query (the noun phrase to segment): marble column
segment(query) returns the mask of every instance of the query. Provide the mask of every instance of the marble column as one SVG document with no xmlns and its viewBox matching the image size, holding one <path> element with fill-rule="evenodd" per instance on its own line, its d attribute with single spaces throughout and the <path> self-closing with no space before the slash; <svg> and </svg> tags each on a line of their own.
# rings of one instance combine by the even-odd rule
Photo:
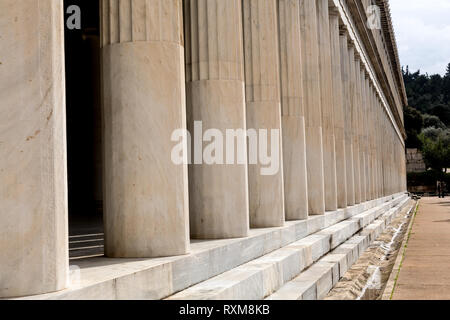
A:
<svg viewBox="0 0 450 320">
<path fill-rule="evenodd" d="M 330 34 L 330 21 L 328 5 L 328 0 L 316 0 L 317 6 L 317 17 L 318 33 L 319 55 L 320 78 L 321 92 L 323 151 L 324 178 L 325 198 L 325 207 L 326 211 L 334 211 L 338 209 L 337 200 L 337 186 L 336 163 L 335 141 L 334 122 L 334 102 L 332 78 L 331 53 Z"/>
<path fill-rule="evenodd" d="M 280 67 L 281 89 L 282 118 L 283 148 L 284 189 L 285 197 L 285 214 L 287 220 L 302 220 L 308 218 L 308 196 L 307 181 L 304 103 L 301 48 L 300 21 L 299 9 L 300 1 L 296 0 L 279 0 Z"/>
<path fill-rule="evenodd" d="M 372 83 L 370 94 L 371 93 L 371 123 L 372 145 L 372 152 L 373 158 L 372 156 L 373 170 L 373 191 L 375 199 L 379 197 L 378 194 L 378 164 L 377 141 L 376 113 L 375 94 L 375 89 Z"/>
<path fill-rule="evenodd" d="M 373 175 L 374 169 L 373 159 L 372 140 L 372 129 L 371 107 L 372 109 L 371 100 L 371 94 L 370 92 L 371 88 L 369 75 L 366 70 L 365 75 L 365 82 L 364 80 L 366 101 L 365 110 L 366 125 L 367 151 L 368 175 L 368 200 L 374 200 L 374 190 L 373 186 L 374 182 L 374 173 Z"/>
<path fill-rule="evenodd" d="M 375 198 L 381 197 L 379 189 L 380 180 L 379 177 L 379 169 L 380 171 L 379 162 L 379 147 L 378 142 L 379 142 L 378 138 L 379 132 L 377 116 L 378 112 L 376 101 L 376 94 L 375 89 L 373 86 L 371 95 L 373 114 L 372 112 L 373 134 L 373 144 L 374 162 L 375 174 L 374 182 L 374 186 Z"/>
<path fill-rule="evenodd" d="M 365 170 L 365 144 L 363 130 L 364 132 L 363 111 L 363 94 L 361 82 L 361 57 L 357 54 L 355 57 L 355 61 L 356 91 L 356 105 L 357 121 L 358 125 L 357 129 L 359 150 L 360 179 L 360 199 L 361 203 L 366 202 L 366 190 L 365 185 L 366 181 Z"/>
<path fill-rule="evenodd" d="M 382 172 L 383 176 L 382 180 L 383 182 L 383 196 L 387 196 L 388 195 L 387 188 L 387 177 L 389 177 L 385 174 L 388 172 L 388 142 L 389 144 L 387 132 L 386 131 L 385 114 L 380 101 L 380 112 L 381 130 L 382 136 L 381 140 L 382 152 L 382 158 L 383 168 Z"/>
<path fill-rule="evenodd" d="M 316 5 L 316 1 L 301 1 L 300 6 L 300 11 L 302 50 L 302 64 L 305 101 L 306 144 L 307 162 L 308 200 L 309 210 L 309 214 L 316 215 L 325 213 L 324 167 L 323 154 L 322 129 L 321 95 L 319 58 L 317 16 Z"/>
<path fill-rule="evenodd" d="M 396 175 L 394 167 L 395 163 L 395 151 L 394 144 L 395 134 L 392 122 L 389 119 L 386 114 L 386 125 L 388 126 L 389 130 L 389 143 L 388 147 L 389 147 L 388 153 L 389 159 L 388 158 L 389 163 L 388 190 L 388 195 L 390 195 L 394 193 L 394 187 Z"/>
<path fill-rule="evenodd" d="M 56 0 L 23 1 L 3 0 L 0 5 L 0 147 L 0 298 L 14 297 L 39 294 L 62 290 L 67 287 L 68 271 L 68 232 L 66 142 L 63 2 Z"/>
<path fill-rule="evenodd" d="M 346 171 L 347 199 L 347 205 L 352 207 L 355 203 L 354 178 L 353 151 L 352 129 L 351 114 L 351 106 L 352 106 L 350 94 L 350 70 L 349 65 L 348 42 L 348 35 L 346 29 L 340 29 L 340 42 L 341 64 L 341 73 L 343 92 L 344 119 L 345 147 Z"/>
<path fill-rule="evenodd" d="M 390 192 L 389 188 L 390 188 L 389 184 L 391 171 L 390 168 L 390 159 L 391 153 L 390 155 L 391 149 L 390 145 L 391 141 L 391 137 L 387 121 L 387 119 L 385 111 L 383 109 L 382 118 L 383 141 L 384 151 L 383 153 L 384 157 L 384 166 L 383 170 L 384 176 L 384 196 L 388 196 Z"/>
<path fill-rule="evenodd" d="M 181 0 L 130 1 L 126 0 L 113 1 L 103 0 L 101 4 L 102 20 L 102 52 L 104 123 L 104 202 L 105 254 L 110 257 L 155 257 L 186 254 L 189 250 L 187 163 L 177 164 L 172 161 L 171 154 L 176 143 L 170 141 L 174 130 L 186 128 L 184 77 L 184 53 L 182 33 L 183 17 Z"/>
<path fill-rule="evenodd" d="M 382 123 L 382 107 L 380 102 L 378 96 L 376 96 L 376 100 L 377 122 L 377 135 L 378 143 L 377 141 L 378 148 L 377 152 L 379 156 L 378 163 L 378 168 L 379 182 L 378 186 L 379 190 L 379 197 L 384 197 L 384 187 L 383 189 L 384 181 L 384 175 L 383 177 L 384 169 L 384 157 L 385 151 L 384 147 L 385 145 L 383 141 L 384 133 Z"/>
<path fill-rule="evenodd" d="M 380 139 L 381 134 L 380 117 L 380 113 L 377 95 L 375 92 L 374 97 L 374 103 L 375 117 L 374 119 L 376 124 L 375 125 L 376 146 L 376 150 L 377 160 L 376 158 L 377 166 L 377 198 L 383 197 L 382 192 L 382 163 L 381 159 L 382 154 L 381 143 L 381 137 Z"/>
<path fill-rule="evenodd" d="M 249 178 L 249 198 L 250 226 L 254 228 L 273 227 L 283 226 L 285 219 L 284 203 L 281 125 L 281 110 L 280 89 L 278 31 L 277 5 L 276 0 L 243 0 L 244 57 L 245 65 L 245 87 L 247 128 L 258 131 L 265 130 L 267 134 L 267 150 L 258 150 L 254 148 L 249 148 L 249 160 L 252 158 L 256 159 L 259 153 L 263 151 L 272 157 L 272 171 L 264 174 L 263 170 L 270 171 L 266 164 L 249 162 L 248 174 Z M 258 139 L 265 139 L 261 135 Z M 278 132 L 277 136 L 271 135 Z M 260 142 L 258 148 L 262 148 Z M 273 141 L 274 137 L 278 141 Z"/>
<path fill-rule="evenodd" d="M 204 131 L 214 129 L 224 135 L 234 129 L 237 139 L 232 139 L 231 133 L 227 143 L 234 144 L 234 148 L 228 148 L 236 151 L 234 155 L 226 154 L 223 162 L 220 158 L 212 164 L 202 163 L 201 155 L 194 154 L 193 164 L 189 169 L 190 203 L 190 216 L 191 234 L 192 238 L 209 239 L 246 237 L 249 229 L 249 210 L 246 129 L 243 41 L 242 28 L 242 1 L 238 0 L 186 0 L 185 5 L 185 19 L 187 78 L 187 99 L 188 127 L 192 133 L 196 122 L 200 120 Z"/>
<path fill-rule="evenodd" d="M 368 136 L 367 132 L 368 128 L 368 121 L 367 116 L 368 112 L 367 105 L 368 105 L 366 93 L 366 80 L 365 67 L 361 61 L 360 70 L 361 99 L 362 102 L 361 107 L 361 118 L 362 124 L 361 128 L 362 134 L 363 155 L 364 173 L 364 201 L 370 200 L 370 191 L 369 187 L 370 183 L 369 169 L 368 154 Z"/>
<path fill-rule="evenodd" d="M 347 208 L 347 194 L 346 171 L 345 137 L 345 114 L 343 96 L 343 88 L 341 72 L 341 56 L 339 40 L 339 12 L 330 8 L 330 38 L 331 42 L 332 82 L 333 93 L 334 117 L 335 148 L 336 154 L 336 172 L 337 194 L 337 202 L 339 208 Z"/>
<path fill-rule="evenodd" d="M 353 156 L 354 180 L 355 204 L 361 203 L 360 168 L 360 161 L 359 134 L 359 124 L 358 109 L 357 92 L 356 83 L 357 83 L 355 67 L 355 50 L 353 42 L 349 41 L 349 61 L 350 87 L 351 117 L 352 136 Z"/>
</svg>

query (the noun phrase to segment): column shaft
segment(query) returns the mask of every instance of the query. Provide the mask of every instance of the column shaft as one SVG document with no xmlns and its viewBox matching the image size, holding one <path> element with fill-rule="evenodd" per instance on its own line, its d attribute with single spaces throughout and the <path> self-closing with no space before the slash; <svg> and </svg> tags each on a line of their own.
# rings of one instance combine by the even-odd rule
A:
<svg viewBox="0 0 450 320">
<path fill-rule="evenodd" d="M 287 220 L 299 220 L 306 219 L 308 215 L 308 198 L 307 181 L 304 103 L 301 48 L 300 23 L 299 7 L 300 3 L 298 0 L 279 0 L 280 52 L 280 67 L 281 89 L 283 146 L 284 191 L 285 195 L 285 214 Z"/>
<path fill-rule="evenodd" d="M 336 11 L 330 11 L 330 35 L 331 43 L 332 77 L 334 112 L 334 124 L 335 140 L 336 162 L 337 200 L 339 208 L 347 208 L 347 194 L 346 171 L 345 137 L 345 114 L 343 96 L 343 90 L 341 71 L 341 57 L 339 39 L 339 13 Z"/>
<path fill-rule="evenodd" d="M 367 161 L 367 200 L 374 200 L 373 191 L 373 169 L 372 156 L 373 156 L 372 152 L 371 131 L 371 121 L 372 123 L 371 114 L 370 89 L 370 82 L 368 73 L 364 71 L 364 78 L 365 104 L 365 126 L 366 130 L 365 132 L 366 140 L 367 148 L 366 146 L 367 153 L 366 157 Z"/>
<path fill-rule="evenodd" d="M 384 134 L 382 123 L 382 107 L 379 100 L 378 96 L 376 96 L 376 100 L 377 120 L 377 136 L 378 140 L 377 142 L 378 148 L 377 152 L 379 156 L 378 163 L 379 171 L 378 169 L 379 179 L 379 196 L 382 197 L 384 196 L 384 168 L 385 143 L 383 142 Z"/>
<path fill-rule="evenodd" d="M 350 80 L 349 56 L 348 49 L 348 36 L 345 30 L 340 30 L 340 42 L 341 64 L 341 71 L 343 91 L 344 118 L 345 148 L 346 170 L 347 198 L 347 205 L 352 206 L 355 204 L 354 177 L 353 150 L 351 112 Z"/>
<path fill-rule="evenodd" d="M 267 164 L 255 163 L 249 163 L 248 173 L 249 177 L 249 196 L 250 226 L 255 228 L 268 227 L 278 227 L 284 225 L 285 218 L 284 207 L 281 126 L 281 110 L 278 42 L 278 29 L 277 6 L 276 0 L 243 0 L 243 11 L 245 74 L 247 129 L 254 129 L 259 133 L 264 129 L 267 134 L 267 153 L 272 156 L 271 172 L 263 174 L 264 170 L 268 171 Z M 260 149 L 263 141 L 259 141 L 259 148 L 248 148 L 256 154 L 249 154 L 249 158 L 257 159 L 257 149 Z M 272 141 L 274 132 L 278 132 L 277 141 Z M 265 139 L 261 135 L 258 139 Z M 259 153 L 265 150 L 258 150 Z"/>
<path fill-rule="evenodd" d="M 330 30 L 330 21 L 328 5 L 328 0 L 317 0 L 317 16 L 318 32 L 319 54 L 320 77 L 321 93 L 322 120 L 323 142 L 323 151 L 325 199 L 325 207 L 326 211 L 334 211 L 338 208 L 337 204 L 336 161 L 335 143 L 334 122 L 334 102 L 332 80 L 331 57 Z"/>
<path fill-rule="evenodd" d="M 189 169 L 191 236 L 195 238 L 230 238 L 247 236 L 249 228 L 249 212 L 246 128 L 242 23 L 242 0 L 211 0 L 207 1 L 197 0 L 186 0 L 185 4 L 186 30 L 187 96 L 188 128 L 193 133 L 194 121 L 201 121 L 203 130 L 215 129 L 224 134 L 234 129 L 238 138 L 227 142 L 234 143 L 236 153 L 233 158 L 227 153 L 227 165 L 216 163 L 210 164 L 202 163 L 201 159 L 194 159 L 194 164 Z"/>
<path fill-rule="evenodd" d="M 102 33 L 104 128 L 105 193 L 104 198 L 105 252 L 109 257 L 153 257 L 186 254 L 189 249 L 187 164 L 177 165 L 171 160 L 171 152 L 174 144 L 171 140 L 173 132 L 178 129 L 186 129 L 183 39 L 182 38 L 182 0 L 129 1 L 125 0 L 116 1 L 102 0 Z"/>
<path fill-rule="evenodd" d="M 355 65 L 356 87 L 357 101 L 356 105 L 357 119 L 358 126 L 357 129 L 359 148 L 360 177 L 360 201 L 365 203 L 366 199 L 366 184 L 365 167 L 365 144 L 363 130 L 364 132 L 363 109 L 363 92 L 361 80 L 361 64 L 360 57 L 358 54 L 355 59 Z"/>
<path fill-rule="evenodd" d="M 354 179 L 355 205 L 361 203 L 360 167 L 360 163 L 359 132 L 358 101 L 357 94 L 357 90 L 356 83 L 357 83 L 355 67 L 355 49 L 353 43 L 349 42 L 349 48 L 350 82 L 350 91 L 351 113 L 351 127 L 352 135 L 353 157 Z"/>
<path fill-rule="evenodd" d="M 375 89 L 372 85 L 371 90 L 371 109 L 372 129 L 371 127 L 372 133 L 372 151 L 373 155 L 374 177 L 373 187 L 374 191 L 374 198 L 380 198 L 379 189 L 379 166 L 378 139 L 378 135 L 377 108 L 375 97 Z"/>
<path fill-rule="evenodd" d="M 1 59 L 0 96 L 0 237 L 0 297 L 4 298 L 38 294 L 61 290 L 67 287 L 68 263 L 67 165 L 66 151 L 65 86 L 64 64 L 63 9 L 62 1 L 51 0 L 29 1 L 4 0 L 0 2 L 0 24 L 1 36 L 0 55 Z"/>
<path fill-rule="evenodd" d="M 301 27 L 303 79 L 305 99 L 306 145 L 307 159 L 307 166 L 308 196 L 309 214 L 325 214 L 324 177 L 322 130 L 321 93 L 320 85 L 318 36 L 316 1 L 301 1 L 300 8 L 300 15 Z"/>
</svg>

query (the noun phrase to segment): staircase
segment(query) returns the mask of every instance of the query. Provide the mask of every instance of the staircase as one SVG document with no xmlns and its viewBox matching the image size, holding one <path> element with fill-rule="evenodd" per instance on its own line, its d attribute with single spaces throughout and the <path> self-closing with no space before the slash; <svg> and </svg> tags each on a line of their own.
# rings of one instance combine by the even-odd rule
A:
<svg viewBox="0 0 450 320">
<path fill-rule="evenodd" d="M 381 204 L 295 242 L 219 275 L 195 285 L 187 289 L 168 297 L 169 300 L 257 300 L 261 299 L 280 300 L 300 300 L 304 299 L 313 300 L 324 298 L 332 288 L 359 257 L 378 236 L 396 215 L 402 211 L 410 202 L 409 197 L 401 196 L 395 199 Z"/>
<path fill-rule="evenodd" d="M 24 298 L 22 299 L 85 299 L 90 300 L 101 299 L 105 300 L 140 299 L 150 300 L 161 299 L 225 299 L 238 300 L 261 299 L 322 299 L 332 287 L 368 246 L 381 233 L 392 218 L 408 205 L 410 199 L 406 194 L 400 193 L 321 215 L 311 216 L 306 220 L 298 221 L 287 221 L 283 227 L 273 228 L 251 229 L 248 237 L 236 239 L 210 240 L 191 240 L 191 254 L 181 256 L 146 259 L 115 259 L 102 256 L 78 260 L 72 258 L 70 267 L 77 272 L 71 277 L 72 283 L 68 289 L 59 292 Z"/>
</svg>

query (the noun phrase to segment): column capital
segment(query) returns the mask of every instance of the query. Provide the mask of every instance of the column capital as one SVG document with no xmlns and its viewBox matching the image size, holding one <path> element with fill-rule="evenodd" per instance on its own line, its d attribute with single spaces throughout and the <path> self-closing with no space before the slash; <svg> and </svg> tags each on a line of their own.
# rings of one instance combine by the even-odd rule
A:
<svg viewBox="0 0 450 320">
<path fill-rule="evenodd" d="M 344 25 L 340 19 L 339 30 L 339 34 L 342 35 L 346 35 L 348 38 L 349 33 L 348 31 L 348 27 L 345 24 Z"/>
<path fill-rule="evenodd" d="M 329 15 L 335 17 L 340 17 L 339 9 L 331 3 L 329 3 Z"/>
<path fill-rule="evenodd" d="M 352 38 L 351 37 L 347 37 L 348 47 L 349 48 L 355 49 L 355 43 L 354 42 Z M 355 56 L 357 52 L 356 53 L 356 49 L 355 52 Z"/>
</svg>

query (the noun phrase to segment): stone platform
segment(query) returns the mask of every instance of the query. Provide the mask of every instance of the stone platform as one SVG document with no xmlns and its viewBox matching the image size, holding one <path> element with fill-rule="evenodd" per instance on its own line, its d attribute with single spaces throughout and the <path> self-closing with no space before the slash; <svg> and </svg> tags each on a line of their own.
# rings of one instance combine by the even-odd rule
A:
<svg viewBox="0 0 450 320">
<path fill-rule="evenodd" d="M 401 209 L 409 200 L 406 194 L 401 193 L 321 215 L 310 217 L 306 220 L 286 222 L 285 226 L 276 228 L 252 229 L 248 238 L 220 240 L 192 241 L 191 245 L 192 249 L 189 255 L 164 258 L 140 259 L 113 259 L 101 257 L 77 261 L 78 266 L 70 266 L 76 271 L 71 274 L 72 285 L 67 289 L 59 292 L 23 298 L 24 299 L 208 299 L 251 299 L 276 298 L 275 292 L 281 293 L 290 282 L 298 276 L 302 277 L 302 271 L 314 264 L 307 272 L 314 272 L 315 268 L 329 262 L 333 255 L 318 261 L 332 250 L 343 260 L 348 259 L 347 266 L 354 262 L 367 244 L 383 229 L 386 222 L 379 217 L 388 217 Z M 347 257 L 349 251 L 354 252 L 352 258 Z M 335 265 L 330 265 L 330 270 L 336 271 Z M 358 243 L 364 236 L 363 244 Z M 356 238 L 351 237 L 360 232 Z M 356 247 L 362 250 L 349 249 Z M 320 292 L 317 297 L 322 297 Z"/>
</svg>

